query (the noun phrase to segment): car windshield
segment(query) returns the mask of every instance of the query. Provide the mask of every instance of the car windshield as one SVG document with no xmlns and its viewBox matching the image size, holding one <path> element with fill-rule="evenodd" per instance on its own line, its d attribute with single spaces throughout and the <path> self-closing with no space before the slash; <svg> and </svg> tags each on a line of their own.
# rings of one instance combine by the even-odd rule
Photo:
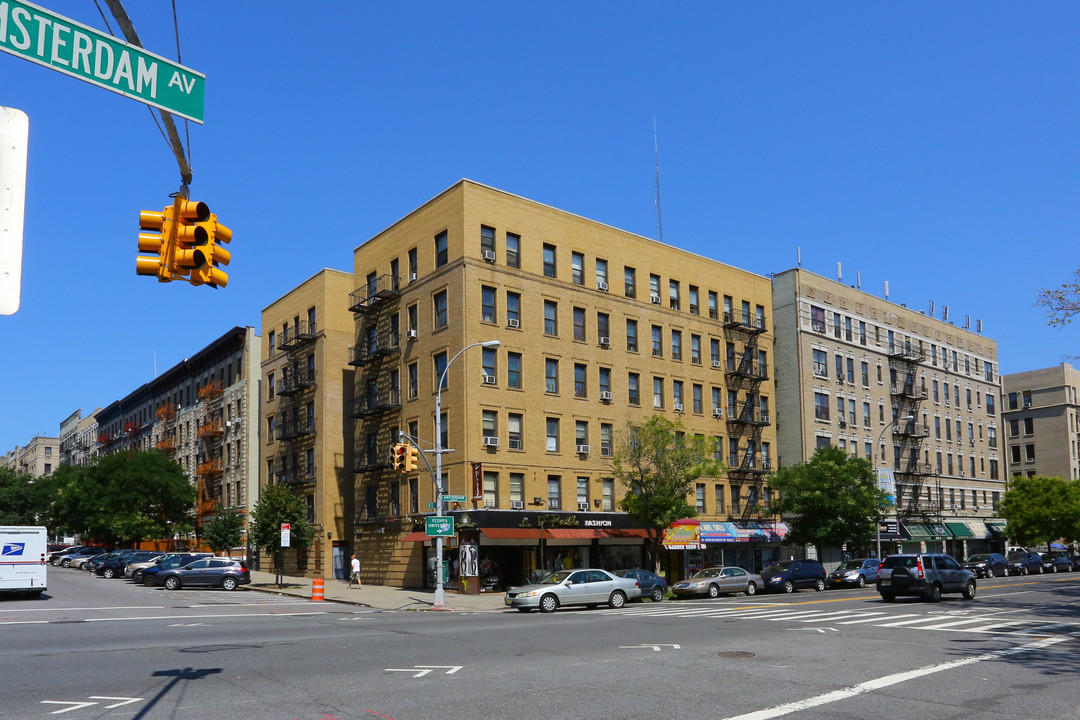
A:
<svg viewBox="0 0 1080 720">
<path fill-rule="evenodd" d="M 785 562 L 783 563 L 775 563 L 766 567 L 764 572 L 769 573 L 782 573 L 787 571 L 790 565 L 790 564 Z"/>
<path fill-rule="evenodd" d="M 537 584 L 559 584 L 563 582 L 571 575 L 573 571 L 564 570 L 551 573 L 540 580 Z"/>
<path fill-rule="evenodd" d="M 983 562 L 989 560 L 990 556 L 987 554 L 976 554 L 968 557 L 967 562 Z"/>
<path fill-rule="evenodd" d="M 916 567 L 918 560 L 916 556 L 904 556 L 894 555 L 884 559 L 883 564 L 883 568 L 910 567 Z"/>
<path fill-rule="evenodd" d="M 851 560 L 842 562 L 837 566 L 836 570 L 840 571 L 845 570 L 854 570 L 859 569 L 863 566 L 863 561 L 859 560 Z"/>
<path fill-rule="evenodd" d="M 719 577 L 721 572 L 721 568 L 708 568 L 697 571 L 691 578 L 710 578 Z"/>
</svg>

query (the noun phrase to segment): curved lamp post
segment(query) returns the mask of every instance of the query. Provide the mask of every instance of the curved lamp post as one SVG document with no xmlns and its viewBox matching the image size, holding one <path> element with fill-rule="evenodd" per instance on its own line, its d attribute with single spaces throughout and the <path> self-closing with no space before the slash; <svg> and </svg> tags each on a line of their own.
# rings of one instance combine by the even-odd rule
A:
<svg viewBox="0 0 1080 720">
<path fill-rule="evenodd" d="M 899 417 L 893 420 L 887 425 L 882 430 L 877 441 L 876 446 L 880 446 L 880 444 L 886 431 L 900 422 L 910 422 L 916 419 L 914 415 L 906 415 L 908 416 Z M 876 525 L 876 551 L 879 562 L 881 561 L 881 523 L 882 519 L 879 513 Z M 879 491 L 880 489 L 880 478 L 879 480 Z"/>
<path fill-rule="evenodd" d="M 442 517 L 442 497 L 443 493 L 442 476 L 442 453 L 448 451 L 441 445 L 441 395 L 449 369 L 453 362 L 467 350 L 474 347 L 497 347 L 502 343 L 498 340 L 491 340 L 467 345 L 451 358 L 440 375 L 436 397 L 435 414 L 435 491 L 436 517 Z M 434 601 L 434 609 L 445 609 L 445 593 L 443 577 L 443 537 L 437 537 L 436 555 L 436 577 Z"/>
</svg>

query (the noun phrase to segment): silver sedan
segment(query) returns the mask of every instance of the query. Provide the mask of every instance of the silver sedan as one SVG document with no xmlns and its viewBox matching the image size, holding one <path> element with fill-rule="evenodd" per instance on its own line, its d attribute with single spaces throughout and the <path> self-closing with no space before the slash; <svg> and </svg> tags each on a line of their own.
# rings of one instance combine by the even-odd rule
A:
<svg viewBox="0 0 1080 720">
<path fill-rule="evenodd" d="M 678 582 L 671 586 L 671 590 L 676 597 L 702 595 L 715 598 L 722 594 L 743 592 L 747 595 L 754 595 L 762 585 L 761 576 L 747 571 L 739 567 L 712 567 L 702 569 L 689 578 Z"/>
<path fill-rule="evenodd" d="M 590 607 L 606 604 L 613 608 L 622 608 L 629 599 L 638 599 L 641 595 L 641 589 L 637 580 L 630 578 L 619 578 L 604 570 L 596 569 L 560 570 L 548 575 L 536 584 L 508 589 L 504 601 L 505 605 L 523 612 L 538 609 L 542 612 L 553 612 L 562 606 L 579 605 Z"/>
</svg>

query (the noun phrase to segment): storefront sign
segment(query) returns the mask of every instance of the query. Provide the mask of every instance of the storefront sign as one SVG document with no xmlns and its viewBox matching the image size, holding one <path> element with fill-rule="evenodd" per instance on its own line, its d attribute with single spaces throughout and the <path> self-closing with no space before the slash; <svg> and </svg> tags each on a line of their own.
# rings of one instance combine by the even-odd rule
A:
<svg viewBox="0 0 1080 720">
<path fill-rule="evenodd" d="M 681 525 L 665 528 L 662 541 L 665 548 L 671 550 L 695 550 L 704 549 L 704 545 L 701 541 L 700 532 L 700 526 L 696 525 Z"/>
<path fill-rule="evenodd" d="M 474 463 L 472 465 L 472 500 L 483 500 L 482 463 Z"/>
</svg>

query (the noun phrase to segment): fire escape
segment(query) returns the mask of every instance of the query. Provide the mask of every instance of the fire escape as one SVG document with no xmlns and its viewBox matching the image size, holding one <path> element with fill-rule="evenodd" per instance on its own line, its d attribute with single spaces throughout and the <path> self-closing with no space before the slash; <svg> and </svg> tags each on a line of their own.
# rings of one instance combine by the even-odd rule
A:
<svg viewBox="0 0 1080 720">
<path fill-rule="evenodd" d="M 926 478 L 933 474 L 930 465 L 922 459 L 922 442 L 929 434 L 929 429 L 919 421 L 919 412 L 922 401 L 927 399 L 927 391 L 924 385 L 917 385 L 916 378 L 920 365 L 925 360 L 922 348 L 913 348 L 909 339 L 903 344 L 893 344 L 889 348 L 890 389 L 895 424 L 893 428 L 894 466 L 897 484 L 909 488 L 898 511 L 902 517 L 919 517 L 925 521 L 940 520 L 940 510 L 927 500 L 923 491 Z"/>
<path fill-rule="evenodd" d="M 160 434 L 156 443 L 157 449 L 164 451 L 173 460 L 178 447 L 178 436 L 177 419 L 178 407 L 176 403 L 165 403 L 158 407 L 155 413 L 156 419 L 160 426 Z"/>
<path fill-rule="evenodd" d="M 759 360 L 758 339 L 766 327 L 764 315 L 751 316 L 747 310 L 724 312 L 723 322 L 725 339 L 731 343 L 741 343 L 744 351 L 738 356 L 727 356 L 725 363 L 725 373 L 728 389 L 735 393 L 735 406 L 728 406 L 727 423 L 729 437 L 738 443 L 738 449 L 728 453 L 728 476 L 734 488 L 740 488 L 736 496 L 744 499 L 739 513 L 733 506 L 733 514 L 739 514 L 743 520 L 765 518 L 769 511 L 763 504 L 765 474 L 771 470 L 769 459 L 761 456 L 761 429 L 771 424 L 770 411 L 761 405 L 760 386 L 768 377 L 768 367 Z"/>
<path fill-rule="evenodd" d="M 203 418 L 197 428 L 197 435 L 201 445 L 197 460 L 197 528 L 201 526 L 203 519 L 213 515 L 216 505 L 222 498 L 221 478 L 224 472 L 224 448 L 223 439 L 224 433 L 223 406 L 224 384 L 219 380 L 214 380 L 199 388 L 198 396 L 203 405 Z"/>
<path fill-rule="evenodd" d="M 276 439 L 279 443 L 279 457 L 277 463 L 278 483 L 296 486 L 316 483 L 316 468 L 314 446 L 316 431 L 314 396 L 316 377 L 314 346 L 317 339 L 317 328 L 314 322 L 298 321 L 282 334 L 278 347 L 286 353 L 285 362 L 276 392 L 280 399 L 275 424 Z"/>
<path fill-rule="evenodd" d="M 351 293 L 349 310 L 358 314 L 358 343 L 350 349 L 349 364 L 357 369 L 351 413 L 357 424 L 353 471 L 362 476 L 363 498 L 357 502 L 356 525 L 384 524 L 386 520 L 386 509 L 379 510 L 378 495 L 379 487 L 384 475 L 391 467 L 391 447 L 398 439 L 391 436 L 401 404 L 399 364 L 397 360 L 401 349 L 401 336 L 397 323 L 400 292 L 398 277 L 386 274 L 369 278 L 365 286 Z"/>
</svg>

